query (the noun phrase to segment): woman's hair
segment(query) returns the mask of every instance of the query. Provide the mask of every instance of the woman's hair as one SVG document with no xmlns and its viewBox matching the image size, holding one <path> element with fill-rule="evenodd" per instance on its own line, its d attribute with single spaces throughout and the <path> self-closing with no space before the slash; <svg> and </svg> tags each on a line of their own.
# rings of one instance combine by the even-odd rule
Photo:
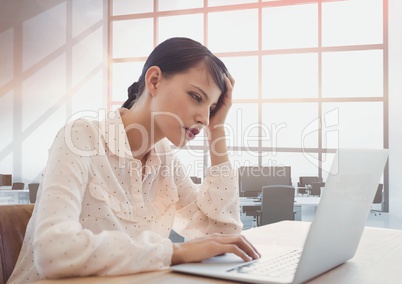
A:
<svg viewBox="0 0 402 284">
<path fill-rule="evenodd" d="M 170 76 L 179 73 L 184 72 L 189 69 L 196 66 L 199 62 L 204 62 L 207 70 L 223 94 L 226 90 L 224 76 L 229 75 L 226 67 L 222 61 L 212 54 L 210 50 L 198 42 L 188 38 L 178 37 L 174 38 L 171 38 L 159 44 L 151 53 L 143 66 L 142 73 L 138 79 L 138 81 L 133 83 L 128 89 L 128 100 L 121 106 L 125 108 L 131 108 L 134 103 L 142 93 L 145 87 L 145 75 L 148 69 L 153 66 L 157 66 L 161 69 L 163 76 Z M 221 104 L 219 99 L 217 107 Z"/>
</svg>

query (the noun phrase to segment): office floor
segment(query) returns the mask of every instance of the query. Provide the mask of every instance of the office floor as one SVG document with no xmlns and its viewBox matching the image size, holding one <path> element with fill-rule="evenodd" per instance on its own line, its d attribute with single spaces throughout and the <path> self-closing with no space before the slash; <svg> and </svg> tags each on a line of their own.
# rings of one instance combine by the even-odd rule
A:
<svg viewBox="0 0 402 284">
<path fill-rule="evenodd" d="M 387 213 L 383 212 L 379 213 L 375 212 L 370 213 L 367 219 L 366 226 L 384 228 L 397 229 L 402 230 L 402 206 L 399 204 L 402 204 L 402 200 L 394 200 L 394 202 L 390 204 L 390 212 Z M 302 221 L 307 221 L 311 222 L 314 219 L 316 207 L 307 206 L 302 208 Z M 241 219 L 244 225 L 244 229 L 247 229 L 253 226 L 253 217 L 241 216 Z M 378 205 L 373 205 L 372 208 L 374 210 L 379 210 L 382 208 Z M 336 214 L 336 212 L 333 213 Z"/>
</svg>

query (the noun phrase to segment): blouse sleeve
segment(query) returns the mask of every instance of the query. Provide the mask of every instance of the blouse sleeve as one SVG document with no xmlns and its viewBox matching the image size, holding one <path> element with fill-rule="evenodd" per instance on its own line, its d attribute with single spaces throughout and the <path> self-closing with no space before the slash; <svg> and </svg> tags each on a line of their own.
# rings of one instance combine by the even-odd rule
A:
<svg viewBox="0 0 402 284">
<path fill-rule="evenodd" d="M 102 152 L 102 146 L 99 142 L 99 129 L 93 123 L 81 121 L 70 127 L 67 136 L 65 127 L 59 132 L 49 152 L 49 158 L 47 168 L 43 178 L 40 196 L 35 206 L 35 226 L 33 234 L 33 246 L 34 262 L 41 276 L 45 278 L 55 278 L 94 275 L 119 275 L 166 268 L 170 265 L 173 250 L 171 241 L 147 230 L 135 238 L 131 238 L 127 233 L 116 230 L 106 230 L 96 233 L 84 228 L 80 222 L 80 215 L 84 193 L 88 183 L 94 175 L 92 164 Z"/>
<path fill-rule="evenodd" d="M 238 186 L 238 179 L 235 170 L 232 169 L 230 162 L 226 162 L 206 169 L 206 173 L 205 178 L 201 185 L 195 185 L 189 176 L 185 174 L 184 170 L 180 170 L 184 166 L 176 159 L 176 176 L 175 178 L 179 195 L 179 201 L 177 205 L 177 212 L 174 224 L 174 228 L 176 232 L 187 238 L 195 238 L 214 233 L 231 234 L 240 234 L 243 225 L 240 219 L 240 210 Z"/>
</svg>

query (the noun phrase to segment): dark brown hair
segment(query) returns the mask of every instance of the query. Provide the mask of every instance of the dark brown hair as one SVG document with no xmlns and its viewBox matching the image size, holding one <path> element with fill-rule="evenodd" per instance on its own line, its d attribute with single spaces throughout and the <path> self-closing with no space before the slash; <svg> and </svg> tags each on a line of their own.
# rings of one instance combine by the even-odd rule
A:
<svg viewBox="0 0 402 284">
<path fill-rule="evenodd" d="M 136 82 L 133 83 L 128 89 L 128 100 L 121 106 L 125 108 L 131 108 L 132 106 L 143 91 L 145 87 L 145 75 L 148 69 L 153 66 L 158 66 L 161 70 L 164 76 L 168 76 L 183 72 L 195 66 L 200 62 L 204 62 L 207 69 L 214 81 L 223 93 L 226 91 L 226 87 L 224 77 L 228 75 L 227 68 L 221 60 L 212 54 L 210 50 L 200 43 L 189 38 L 175 37 L 166 40 L 158 45 L 151 53 L 143 66 L 142 73 Z"/>
</svg>

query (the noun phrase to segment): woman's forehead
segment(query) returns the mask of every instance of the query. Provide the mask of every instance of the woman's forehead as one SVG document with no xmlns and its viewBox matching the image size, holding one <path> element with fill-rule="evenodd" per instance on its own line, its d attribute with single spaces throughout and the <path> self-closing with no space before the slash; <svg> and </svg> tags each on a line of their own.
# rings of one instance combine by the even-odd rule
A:
<svg viewBox="0 0 402 284">
<path fill-rule="evenodd" d="M 209 96 L 211 100 L 217 100 L 221 94 L 221 90 L 217 84 L 216 84 L 207 68 L 192 68 L 192 69 L 188 74 L 188 82 L 189 84 L 197 87 L 203 89 L 205 93 Z"/>
</svg>

